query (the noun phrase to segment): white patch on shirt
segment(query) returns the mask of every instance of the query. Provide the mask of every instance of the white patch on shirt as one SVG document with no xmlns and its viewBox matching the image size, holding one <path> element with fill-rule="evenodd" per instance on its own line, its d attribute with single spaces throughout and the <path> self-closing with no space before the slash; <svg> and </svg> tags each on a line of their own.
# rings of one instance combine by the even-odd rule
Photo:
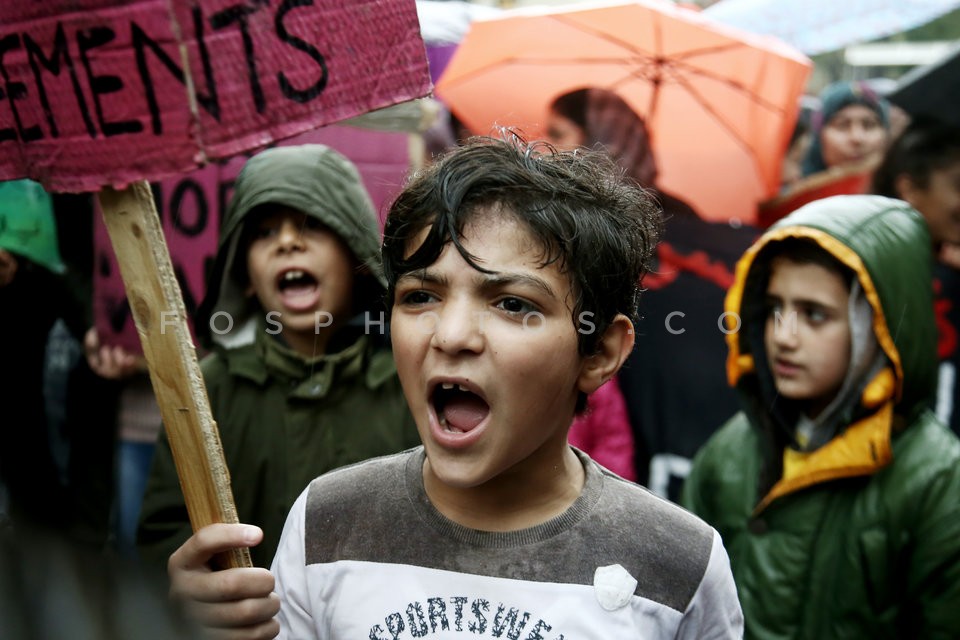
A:
<svg viewBox="0 0 960 640">
<path fill-rule="evenodd" d="M 603 609 L 607 611 L 614 611 L 627 605 L 635 592 L 638 582 L 632 575 L 619 564 L 596 568 L 594 579 L 594 587 L 596 598 Z"/>
</svg>

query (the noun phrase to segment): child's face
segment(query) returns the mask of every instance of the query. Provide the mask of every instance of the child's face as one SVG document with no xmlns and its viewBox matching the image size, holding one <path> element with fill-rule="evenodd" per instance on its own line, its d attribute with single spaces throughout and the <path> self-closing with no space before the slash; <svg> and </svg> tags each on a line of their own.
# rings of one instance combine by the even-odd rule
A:
<svg viewBox="0 0 960 640">
<path fill-rule="evenodd" d="M 960 244 L 960 161 L 941 169 L 932 171 L 925 188 L 916 185 L 907 177 L 898 182 L 901 197 L 921 213 L 926 220 L 933 240 L 938 245 L 942 243 Z"/>
<path fill-rule="evenodd" d="M 836 112 L 823 127 L 820 134 L 824 164 L 829 167 L 862 161 L 875 154 L 883 151 L 887 140 L 887 132 L 878 114 L 872 109 L 862 104 L 852 104 Z"/>
<path fill-rule="evenodd" d="M 497 478 L 518 481 L 557 466 L 567 449 L 566 438 L 579 390 L 592 391 L 583 373 L 585 360 L 578 354 L 578 333 L 572 322 L 571 283 L 555 263 L 541 268 L 541 248 L 521 224 L 510 216 L 480 211 L 464 230 L 461 242 L 481 267 L 495 272 L 487 275 L 476 270 L 448 243 L 438 259 L 424 271 L 405 274 L 398 279 L 393 304 L 391 334 L 399 376 L 428 455 L 427 478 L 453 488 L 474 488 Z M 407 256 L 421 243 L 425 230 L 408 247 Z"/>
<path fill-rule="evenodd" d="M 279 208 L 260 219 L 247 254 L 247 265 L 250 283 L 248 293 L 257 297 L 265 313 L 276 312 L 269 318 L 283 323 L 282 335 L 295 350 L 311 355 L 316 347 L 318 323 L 321 328 L 320 332 L 326 334 L 348 318 L 351 310 L 354 275 L 354 258 L 339 236 L 311 217 L 290 208 Z"/>
<path fill-rule="evenodd" d="M 771 265 L 771 276 L 766 295 L 769 310 L 765 327 L 765 344 L 768 361 L 778 393 L 787 398 L 801 402 L 807 415 L 812 418 L 827 406 L 839 390 L 848 370 L 851 346 L 848 305 L 849 295 L 846 283 L 838 273 L 816 264 L 796 263 L 784 258 L 773 258 Z"/>
</svg>

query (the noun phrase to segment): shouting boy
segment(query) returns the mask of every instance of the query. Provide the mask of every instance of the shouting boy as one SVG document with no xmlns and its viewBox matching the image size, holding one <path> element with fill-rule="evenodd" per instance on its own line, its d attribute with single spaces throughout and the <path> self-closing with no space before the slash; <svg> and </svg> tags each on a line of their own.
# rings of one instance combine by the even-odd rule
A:
<svg viewBox="0 0 960 640">
<path fill-rule="evenodd" d="M 588 395 L 615 374 L 633 346 L 632 322 L 641 280 L 657 239 L 661 216 L 649 194 L 621 180 L 609 159 L 590 152 L 562 153 L 521 143 L 478 139 L 456 150 L 413 179 L 390 208 L 382 250 L 392 303 L 392 340 L 401 382 L 424 446 L 327 474 L 312 482 L 292 508 L 271 573 L 243 568 L 211 573 L 205 565 L 213 553 L 258 540 L 256 528 L 221 524 L 203 528 L 175 553 L 169 564 L 174 593 L 184 598 L 201 621 L 225 637 L 267 637 L 347 639 L 508 637 L 513 639 L 734 638 L 741 634 L 742 618 L 725 552 L 715 531 L 685 511 L 608 472 L 567 444 L 567 430 Z"/>
<path fill-rule="evenodd" d="M 744 611 L 747 638 L 960 638 L 960 465 L 960 442 L 928 410 L 936 388 L 936 331 L 932 302 L 930 238 L 922 218 L 904 202 L 877 196 L 840 196 L 813 202 L 780 221 L 751 247 L 738 264 L 736 283 L 727 296 L 727 311 L 742 322 L 739 332 L 728 334 L 730 380 L 741 392 L 745 410 L 731 419 L 699 452 L 684 487 L 684 503 L 719 529 L 727 546 Z"/>
<path fill-rule="evenodd" d="M 213 277 L 198 319 L 197 332 L 213 349 L 201 366 L 230 474 L 239 519 L 263 527 L 265 542 L 251 552 L 255 565 L 269 567 L 288 511 L 305 485 L 317 475 L 343 465 L 410 448 L 418 443 L 416 428 L 404 401 L 390 350 L 377 329 L 385 286 L 379 258 L 379 232 L 375 212 L 355 167 L 338 152 L 322 144 L 271 148 L 252 157 L 241 171 L 224 221 Z M 150 560 L 165 565 L 169 556 L 192 532 L 168 442 L 161 436 L 143 504 L 138 535 L 139 549 Z"/>
</svg>

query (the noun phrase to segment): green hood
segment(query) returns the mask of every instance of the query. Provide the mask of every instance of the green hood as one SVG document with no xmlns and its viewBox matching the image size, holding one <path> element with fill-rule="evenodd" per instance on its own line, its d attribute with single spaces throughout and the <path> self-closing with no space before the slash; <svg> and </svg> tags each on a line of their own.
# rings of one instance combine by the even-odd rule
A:
<svg viewBox="0 0 960 640">
<path fill-rule="evenodd" d="M 828 480 L 872 474 L 892 461 L 892 441 L 900 426 L 912 422 L 933 403 L 937 380 L 936 327 L 933 309 L 931 240 L 922 216 L 904 202 L 879 196 L 829 197 L 804 206 L 774 225 L 746 252 L 737 265 L 734 284 L 727 293 L 726 310 L 742 318 L 743 329 L 728 334 L 728 377 L 741 393 L 746 414 L 764 436 L 767 463 L 760 485 L 765 496 L 755 510 L 760 511 L 779 497 Z M 789 238 L 810 239 L 849 268 L 856 276 L 859 286 L 851 304 L 868 306 L 855 325 L 851 318 L 851 365 L 838 396 L 816 421 L 820 441 L 812 450 L 797 442 L 790 443 L 803 420 L 788 403 L 781 403 L 767 365 L 763 341 L 764 293 L 769 271 L 769 259 L 778 244 Z M 854 348 L 869 342 L 872 356 L 855 360 Z M 869 341 L 870 330 L 876 341 Z"/>
<path fill-rule="evenodd" d="M 55 273 L 62 273 L 65 269 L 59 252 L 56 228 L 53 212 L 52 199 L 37 182 L 25 179 L 0 183 L 0 247 L 42 266 Z"/>
<path fill-rule="evenodd" d="M 902 413 L 911 413 L 920 405 L 927 405 L 935 395 L 937 372 L 936 344 L 937 338 L 932 296 L 932 256 L 930 236 L 922 216 L 905 202 L 878 196 L 832 196 L 810 203 L 784 218 L 768 230 L 743 257 L 738 265 L 735 283 L 728 294 L 727 309 L 748 319 L 762 303 L 761 292 L 752 291 L 748 283 L 758 279 L 753 270 L 760 265 L 754 259 L 771 244 L 789 237 L 808 237 L 853 269 L 874 310 L 874 328 L 879 344 L 893 364 L 896 377 L 897 402 Z M 749 356 L 761 350 L 753 346 L 747 331 L 727 336 L 731 350 L 727 373 L 735 385 L 747 369 L 753 369 Z"/>
<path fill-rule="evenodd" d="M 263 205 L 280 205 L 297 209 L 321 222 L 339 235 L 361 263 L 365 265 L 383 290 L 385 285 L 379 254 L 380 234 L 376 213 L 355 166 L 335 150 L 319 144 L 269 148 L 248 160 L 235 181 L 234 193 L 222 222 L 218 251 L 205 298 L 198 312 L 197 331 L 201 340 L 209 347 L 211 339 L 230 348 L 252 342 L 255 316 L 259 313 L 258 305 L 252 305 L 245 294 L 246 284 L 237 278 L 246 268 L 238 269 L 235 263 L 246 260 L 246 256 L 237 255 L 245 223 L 252 211 Z M 208 324 L 212 315 L 225 311 L 233 320 L 232 331 L 213 335 Z M 374 301 L 358 301 L 357 308 L 365 311 Z"/>
</svg>

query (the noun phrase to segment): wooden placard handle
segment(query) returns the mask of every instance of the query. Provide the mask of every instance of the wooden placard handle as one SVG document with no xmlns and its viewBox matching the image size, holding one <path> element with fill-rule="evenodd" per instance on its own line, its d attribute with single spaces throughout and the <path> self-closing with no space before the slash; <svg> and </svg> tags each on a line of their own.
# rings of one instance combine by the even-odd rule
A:
<svg viewBox="0 0 960 640">
<path fill-rule="evenodd" d="M 217 522 L 234 523 L 238 521 L 218 431 L 210 407 L 187 322 L 187 316 L 149 184 L 139 180 L 121 191 L 106 187 L 97 194 L 112 245 L 118 260 L 126 292 L 141 342 L 193 529 Z M 249 549 L 236 549 L 217 557 L 217 563 L 223 567 L 252 567 Z"/>
</svg>

